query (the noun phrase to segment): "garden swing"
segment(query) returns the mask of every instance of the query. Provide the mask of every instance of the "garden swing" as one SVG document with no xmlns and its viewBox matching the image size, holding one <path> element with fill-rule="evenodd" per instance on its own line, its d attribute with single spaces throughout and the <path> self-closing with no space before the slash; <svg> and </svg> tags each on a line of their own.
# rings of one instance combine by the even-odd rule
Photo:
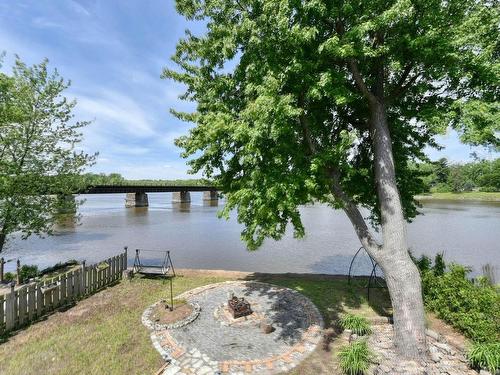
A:
<svg viewBox="0 0 500 375">
<path fill-rule="evenodd" d="M 134 273 L 138 273 L 147 276 L 160 276 L 167 277 L 170 283 L 170 306 L 168 306 L 170 311 L 173 311 L 174 300 L 173 299 L 173 290 L 172 279 L 176 276 L 172 261 L 170 255 L 170 251 L 152 250 L 136 249 L 136 254 L 133 269 Z M 159 262 L 155 264 L 148 264 L 142 263 L 140 256 L 140 252 L 144 252 L 157 253 L 164 254 L 163 260 L 160 265 Z"/>
<path fill-rule="evenodd" d="M 172 261 L 170 255 L 170 251 L 150 250 L 136 249 L 136 254 L 133 269 L 134 273 L 137 273 L 149 276 L 160 276 L 171 277 L 175 276 L 175 272 Z M 162 262 L 152 263 L 147 264 L 142 262 L 140 256 L 141 251 L 142 252 L 160 253 L 164 255 Z"/>
</svg>

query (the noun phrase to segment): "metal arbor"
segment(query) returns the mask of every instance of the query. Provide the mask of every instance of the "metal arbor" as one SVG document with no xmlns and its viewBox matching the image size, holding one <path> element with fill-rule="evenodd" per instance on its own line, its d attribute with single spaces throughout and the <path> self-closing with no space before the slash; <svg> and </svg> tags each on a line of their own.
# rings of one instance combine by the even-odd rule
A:
<svg viewBox="0 0 500 375">
<path fill-rule="evenodd" d="M 355 276 L 352 274 L 353 270 L 353 266 L 356 260 L 360 255 L 361 251 L 363 250 L 369 258 L 371 266 L 371 270 L 369 278 L 367 283 L 361 286 L 367 289 L 367 295 L 368 301 L 370 298 L 370 289 L 374 288 L 383 289 L 387 288 L 385 281 L 383 277 L 383 273 L 378 264 L 369 254 L 364 247 L 360 247 L 356 252 L 352 259 L 350 263 L 348 275 L 348 284 L 351 285 L 355 279 Z M 379 274 L 377 274 L 377 267 L 379 271 Z"/>
</svg>

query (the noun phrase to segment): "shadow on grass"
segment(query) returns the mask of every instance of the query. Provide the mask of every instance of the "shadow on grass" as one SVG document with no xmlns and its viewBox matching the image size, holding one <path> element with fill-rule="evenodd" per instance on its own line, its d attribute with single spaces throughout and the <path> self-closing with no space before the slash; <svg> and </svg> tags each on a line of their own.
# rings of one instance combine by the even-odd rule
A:
<svg viewBox="0 0 500 375">
<path fill-rule="evenodd" d="M 325 351 L 330 351 L 330 343 L 342 332 L 336 323 L 342 314 L 350 311 L 360 315 L 371 316 L 391 316 L 390 298 L 386 289 L 371 289 L 369 300 L 367 290 L 363 285 L 367 285 L 368 277 L 356 277 L 359 282 L 349 284 L 347 276 L 339 275 L 304 274 L 271 274 L 255 273 L 246 277 L 245 280 L 264 282 L 289 288 L 298 291 L 307 297 L 316 305 L 324 319 L 325 327 L 322 346 Z"/>
<path fill-rule="evenodd" d="M 335 275 L 301 274 L 267 274 L 255 273 L 246 277 L 245 280 L 259 281 L 282 286 L 290 288 L 301 293 L 310 299 L 319 309 L 323 317 L 325 324 L 325 328 L 336 328 L 336 323 L 342 313 L 352 310 L 359 311 L 360 314 L 370 316 L 370 315 L 391 316 L 391 305 L 389 296 L 387 290 L 383 289 L 371 289 L 370 294 L 370 298 L 368 301 L 367 290 L 358 283 L 349 284 L 347 276 Z"/>
</svg>

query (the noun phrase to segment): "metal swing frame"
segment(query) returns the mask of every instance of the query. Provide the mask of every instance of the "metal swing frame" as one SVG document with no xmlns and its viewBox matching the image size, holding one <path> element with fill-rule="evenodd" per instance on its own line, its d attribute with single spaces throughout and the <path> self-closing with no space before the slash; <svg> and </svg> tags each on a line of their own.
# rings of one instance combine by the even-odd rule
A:
<svg viewBox="0 0 500 375">
<path fill-rule="evenodd" d="M 133 268 L 134 273 L 152 276 L 176 276 L 175 271 L 170 255 L 170 251 L 140 249 L 136 249 L 136 253 Z M 140 252 L 145 252 L 164 253 L 165 255 L 163 261 L 161 265 L 143 265 L 140 258 Z"/>
<path fill-rule="evenodd" d="M 364 247 L 360 247 L 355 254 L 352 259 L 350 263 L 348 277 L 348 284 L 351 285 L 351 281 L 355 277 L 351 275 L 353 265 L 356 258 L 361 251 L 361 250 L 365 250 L 371 262 L 372 268 L 367 284 L 363 287 L 367 288 L 367 295 L 368 301 L 370 298 L 370 289 L 375 288 L 381 289 L 385 289 L 388 287 L 382 283 L 380 279 L 384 280 L 382 275 L 377 275 L 377 267 L 380 268 L 378 264 L 371 256 Z"/>
</svg>

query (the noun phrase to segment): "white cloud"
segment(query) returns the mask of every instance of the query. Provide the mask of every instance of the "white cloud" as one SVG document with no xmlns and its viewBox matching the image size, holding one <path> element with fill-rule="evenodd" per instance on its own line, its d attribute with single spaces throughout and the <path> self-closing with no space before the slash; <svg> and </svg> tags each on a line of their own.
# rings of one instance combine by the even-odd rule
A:
<svg viewBox="0 0 500 375">
<path fill-rule="evenodd" d="M 63 29 L 64 25 L 61 24 L 48 19 L 43 17 L 35 17 L 32 22 L 35 27 L 44 29 L 45 28 L 58 28 Z"/>
<path fill-rule="evenodd" d="M 72 0 L 70 0 L 68 3 L 73 10 L 78 13 L 86 16 L 90 16 L 91 14 L 89 10 L 82 5 L 76 1 Z"/>
<path fill-rule="evenodd" d="M 155 131 L 152 125 L 152 120 L 145 111 L 132 98 L 115 91 L 106 90 L 100 95 L 89 96 L 81 95 L 77 96 L 78 103 L 77 108 L 78 112 L 82 114 L 83 118 L 94 118 L 99 128 L 106 127 L 107 132 L 119 130 L 127 133 L 136 137 L 149 137 L 155 135 Z"/>
</svg>

